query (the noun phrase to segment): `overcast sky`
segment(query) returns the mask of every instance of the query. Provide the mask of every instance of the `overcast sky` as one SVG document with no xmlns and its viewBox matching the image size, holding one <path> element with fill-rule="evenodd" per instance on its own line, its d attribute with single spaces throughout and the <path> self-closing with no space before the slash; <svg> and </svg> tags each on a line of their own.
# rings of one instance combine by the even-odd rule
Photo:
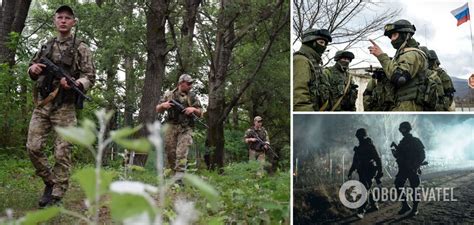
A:
<svg viewBox="0 0 474 225">
<path fill-rule="evenodd" d="M 474 5 L 472 0 L 432 0 L 428 1 L 420 0 L 371 0 L 379 3 L 380 10 L 393 9 L 399 8 L 402 10 L 399 17 L 393 18 L 392 22 L 401 19 L 406 19 L 413 23 L 416 27 L 416 32 L 414 37 L 417 41 L 431 49 L 435 50 L 441 62 L 441 67 L 445 68 L 449 75 L 460 78 L 467 78 L 474 73 L 474 64 L 470 33 L 470 26 L 474 26 L 472 24 Z M 364 60 L 370 63 L 360 63 L 356 67 L 368 66 L 369 64 L 376 65 L 380 65 L 375 57 L 369 54 L 367 47 L 371 46 L 368 41 L 364 41 L 357 44 L 352 50 L 355 54 L 356 58 L 353 62 L 353 64 Z M 457 27 L 457 21 L 451 11 L 465 4 L 468 1 L 471 14 L 471 20 Z M 395 52 L 388 38 L 384 36 L 380 37 L 383 33 L 382 27 L 380 31 L 370 35 L 389 56 L 393 56 Z M 337 50 L 345 46 L 331 46 L 328 53 L 331 58 Z M 371 10 L 367 10 L 361 13 L 372 15 L 376 12 Z M 298 42 L 293 46 L 293 50 L 299 49 L 300 43 Z"/>
</svg>

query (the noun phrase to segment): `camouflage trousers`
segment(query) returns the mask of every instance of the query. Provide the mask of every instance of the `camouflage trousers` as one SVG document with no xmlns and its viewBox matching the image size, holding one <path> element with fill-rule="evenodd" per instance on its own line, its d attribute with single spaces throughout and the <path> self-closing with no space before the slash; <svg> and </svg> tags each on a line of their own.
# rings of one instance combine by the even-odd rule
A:
<svg viewBox="0 0 474 225">
<path fill-rule="evenodd" d="M 167 162 L 168 168 L 170 168 L 175 172 L 185 172 L 187 163 L 187 158 L 189 147 L 193 143 L 192 134 L 192 128 L 188 126 L 177 124 L 168 124 L 168 128 L 165 135 L 165 151 L 167 155 Z"/>
<path fill-rule="evenodd" d="M 27 143 L 26 145 L 30 159 L 36 170 L 36 174 L 41 177 L 46 184 L 53 184 L 53 190 L 52 195 L 58 197 L 63 197 L 68 187 L 68 183 L 70 175 L 71 159 L 71 144 L 67 142 L 58 136 L 55 137 L 54 146 L 54 154 L 55 162 L 53 167 L 49 166 L 48 160 L 47 156 L 43 153 L 44 148 L 46 144 L 48 135 L 55 126 L 63 127 L 68 126 L 74 126 L 77 124 L 75 107 L 74 104 L 64 104 L 58 107 L 54 107 L 52 103 L 49 103 L 42 107 L 36 107 L 33 112 L 29 126 Z"/>
<path fill-rule="evenodd" d="M 251 149 L 249 149 L 249 160 L 258 160 L 260 162 L 265 162 L 265 152 L 263 151 L 258 151 Z"/>
</svg>

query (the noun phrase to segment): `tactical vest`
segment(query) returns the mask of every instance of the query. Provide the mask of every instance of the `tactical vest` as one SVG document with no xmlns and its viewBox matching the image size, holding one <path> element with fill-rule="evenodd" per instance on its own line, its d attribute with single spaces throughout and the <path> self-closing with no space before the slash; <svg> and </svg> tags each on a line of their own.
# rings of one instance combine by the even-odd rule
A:
<svg viewBox="0 0 474 225">
<path fill-rule="evenodd" d="M 350 111 L 354 110 L 357 97 L 357 86 L 353 84 L 352 79 L 348 76 L 346 76 L 345 72 L 340 71 L 336 66 L 332 66 L 332 67 L 324 69 L 329 71 L 330 75 L 329 80 L 329 86 L 331 87 L 330 92 L 330 108 L 334 107 L 338 100 L 343 96 L 344 96 L 342 100 L 338 106 L 336 106 L 335 111 L 343 110 L 344 111 Z M 348 81 L 350 86 L 346 93 L 344 93 L 347 83 Z"/>
<path fill-rule="evenodd" d="M 179 125 L 194 127 L 194 121 L 193 117 L 187 115 L 182 112 L 176 107 L 171 107 L 171 108 L 167 110 L 167 114 L 166 121 L 167 122 L 174 124 L 181 124 Z M 193 106 L 193 104 L 196 100 L 196 96 L 193 92 L 189 91 L 187 95 L 183 96 L 180 95 L 177 89 L 174 89 L 174 90 L 170 92 L 169 96 L 165 96 L 165 100 L 169 100 L 173 99 L 183 105 L 185 108 Z"/>
<path fill-rule="evenodd" d="M 39 54 L 38 61 L 41 57 L 45 57 L 52 61 L 52 62 L 66 71 L 70 74 L 73 78 L 78 79 L 80 75 L 80 71 L 75 64 L 76 59 L 78 59 L 79 55 L 79 50 L 78 52 L 79 45 L 84 41 L 76 39 L 74 44 L 70 44 L 70 45 L 66 50 L 62 51 L 59 48 L 59 43 L 57 43 L 56 38 L 52 38 L 45 43 L 41 48 Z M 45 76 L 40 76 L 41 79 L 37 79 L 37 88 L 39 91 L 39 93 L 43 99 L 47 97 L 52 90 L 48 90 L 44 87 L 48 85 L 59 86 L 59 80 L 45 80 Z M 67 90 L 59 89 L 60 93 L 58 95 L 54 100 L 55 104 L 69 103 L 73 103 L 76 101 L 77 95 L 73 90 Z M 60 57 L 59 59 L 53 56 L 53 45 L 57 45 L 58 51 L 60 51 Z M 69 43 L 73 42 L 73 38 L 72 40 L 68 40 Z"/>
<path fill-rule="evenodd" d="M 429 78 L 431 80 L 436 84 L 436 88 L 437 96 L 438 98 L 434 109 L 430 109 L 428 110 L 435 111 L 446 111 L 447 109 L 446 107 L 447 103 L 445 97 L 443 86 L 442 82 L 437 71 L 433 70 L 428 70 Z"/>
<path fill-rule="evenodd" d="M 449 97 L 453 97 L 455 90 L 451 79 L 447 73 L 441 68 L 437 67 L 435 70 L 437 73 L 442 82 L 443 88 L 445 95 Z"/>
<path fill-rule="evenodd" d="M 385 76 L 378 80 L 377 79 L 377 84 L 374 89 L 372 95 L 373 99 L 373 106 L 375 109 L 375 111 L 389 111 L 393 108 L 395 101 L 395 88 L 391 83 L 386 76 Z"/>
<path fill-rule="evenodd" d="M 415 101 L 416 104 L 429 108 L 434 108 L 436 104 L 437 100 L 436 87 L 436 83 L 429 79 L 428 80 L 427 72 L 428 70 L 426 62 L 424 68 L 418 71 L 414 79 L 410 79 L 404 86 L 398 88 L 395 93 L 396 99 L 397 102 L 410 101 Z M 422 51 L 416 48 L 406 48 L 402 54 L 411 51 L 418 51 L 426 60 L 426 57 Z"/>
<path fill-rule="evenodd" d="M 257 138 L 255 136 L 255 135 L 259 135 L 257 136 L 264 142 L 268 141 L 267 140 L 266 131 L 264 127 L 262 127 L 258 130 L 254 130 L 256 129 L 253 127 L 250 128 L 251 132 L 249 137 Z M 264 150 L 259 147 L 259 143 L 257 142 L 251 142 L 249 146 L 250 149 L 261 151 L 259 150 Z"/>
<path fill-rule="evenodd" d="M 329 86 L 328 82 L 324 77 L 323 71 L 321 66 L 315 61 L 310 60 L 311 57 L 300 51 L 294 52 L 294 56 L 299 56 L 297 55 L 303 56 L 310 66 L 311 74 L 310 79 L 308 83 L 308 86 L 310 94 L 311 101 L 313 104 L 313 109 L 318 112 L 323 106 L 323 110 L 329 110 L 328 103 L 330 94 L 329 91 Z"/>
</svg>

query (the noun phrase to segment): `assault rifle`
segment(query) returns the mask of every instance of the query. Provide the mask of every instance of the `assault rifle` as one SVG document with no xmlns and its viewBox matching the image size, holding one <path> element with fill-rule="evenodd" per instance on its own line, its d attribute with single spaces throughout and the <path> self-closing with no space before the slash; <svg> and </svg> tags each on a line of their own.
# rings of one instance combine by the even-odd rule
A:
<svg viewBox="0 0 474 225">
<path fill-rule="evenodd" d="M 44 68 L 44 74 L 49 78 L 45 80 L 49 80 L 51 81 L 55 79 L 60 79 L 65 78 L 68 84 L 77 94 L 76 105 L 79 109 L 83 109 L 83 103 L 84 99 L 91 101 L 91 98 L 83 93 L 80 88 L 76 83 L 74 78 L 62 68 L 53 63 L 52 61 L 45 57 L 42 57 L 39 61 L 39 63 L 46 65 L 46 68 Z M 46 89 L 51 89 L 45 91 L 49 93 L 53 91 L 51 86 L 47 86 Z"/>
<path fill-rule="evenodd" d="M 181 104 L 175 100 L 173 99 L 170 100 L 170 102 L 175 106 L 173 107 L 177 107 L 178 110 L 182 113 L 184 113 L 185 107 Z M 193 113 L 191 115 L 195 121 L 199 122 L 201 124 L 207 128 L 209 127 L 199 119 L 198 116 Z"/>
<path fill-rule="evenodd" d="M 262 140 L 254 130 L 254 136 L 257 140 L 257 147 L 255 148 L 259 149 L 263 149 L 265 152 L 265 148 L 263 147 L 267 146 L 268 147 L 267 150 L 273 154 L 276 158 L 280 158 L 278 156 L 271 147 L 271 146 Z"/>
<path fill-rule="evenodd" d="M 371 77 L 378 80 L 386 76 L 384 71 L 383 68 L 373 68 L 371 64 L 369 69 L 366 69 L 366 72 L 368 72 L 373 76 Z"/>
</svg>

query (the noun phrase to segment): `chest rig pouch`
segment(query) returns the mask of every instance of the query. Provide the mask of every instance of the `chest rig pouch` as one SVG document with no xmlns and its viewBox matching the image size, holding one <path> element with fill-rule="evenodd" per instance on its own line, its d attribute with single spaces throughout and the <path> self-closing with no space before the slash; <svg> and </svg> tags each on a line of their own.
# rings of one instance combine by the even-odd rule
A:
<svg viewBox="0 0 474 225">
<path fill-rule="evenodd" d="M 167 117 L 166 121 L 171 123 L 174 124 L 180 124 L 182 125 L 194 127 L 194 121 L 193 117 L 187 115 L 182 112 L 177 108 L 179 107 L 171 107 L 168 111 Z M 191 92 L 190 92 L 186 95 L 182 96 L 176 90 L 169 94 L 171 95 L 166 97 L 166 100 L 170 100 L 172 99 L 178 102 L 186 108 L 192 106 L 192 102 L 194 102 L 195 95 Z"/>
<path fill-rule="evenodd" d="M 322 68 L 316 61 L 312 61 L 309 56 L 299 51 L 294 53 L 294 55 L 299 55 L 304 56 L 307 62 L 309 63 L 311 72 L 310 77 L 308 84 L 310 95 L 311 101 L 313 104 L 313 109 L 317 111 L 324 111 L 325 108 L 327 108 L 330 95 L 329 81 L 324 76 Z"/>
</svg>

